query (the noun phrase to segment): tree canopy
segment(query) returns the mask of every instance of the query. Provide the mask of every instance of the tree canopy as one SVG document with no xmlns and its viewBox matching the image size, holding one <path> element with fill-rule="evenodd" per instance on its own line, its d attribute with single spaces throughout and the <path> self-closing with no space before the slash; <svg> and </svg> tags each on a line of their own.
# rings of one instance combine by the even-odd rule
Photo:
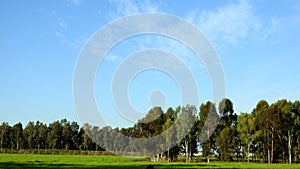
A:
<svg viewBox="0 0 300 169">
<path fill-rule="evenodd" d="M 109 126 L 101 128 L 87 124 L 81 126 L 76 122 L 71 122 L 65 119 L 47 124 L 38 121 L 34 122 L 30 122 L 24 127 L 22 123 L 17 123 L 11 126 L 4 121 L 0 126 L 0 149 L 50 149 L 73 150 L 86 150 L 103 151 L 107 150 L 132 155 L 144 148 L 144 152 L 153 152 L 152 161 L 158 161 L 164 159 L 168 161 L 176 161 L 179 155 L 185 156 L 186 162 L 191 161 L 196 154 L 201 154 L 209 162 L 211 156 L 216 156 L 219 160 L 224 161 L 242 160 L 263 162 L 270 163 L 288 163 L 299 162 L 300 158 L 300 101 L 293 102 L 283 99 L 271 104 L 264 100 L 260 100 L 250 113 L 241 113 L 235 114 L 233 102 L 229 99 L 225 98 L 218 105 L 218 110 L 215 103 L 209 101 L 200 105 L 199 111 L 194 105 L 179 106 L 174 109 L 170 107 L 165 111 L 159 107 L 153 107 L 144 118 L 140 119 L 134 126 L 126 128 L 113 128 Z M 158 135 L 162 135 L 165 140 L 163 145 L 158 139 L 147 143 L 135 142 L 133 138 L 150 138 Z M 167 150 L 157 154 L 157 150 Z M 120 137 L 124 135 L 129 137 Z"/>
</svg>

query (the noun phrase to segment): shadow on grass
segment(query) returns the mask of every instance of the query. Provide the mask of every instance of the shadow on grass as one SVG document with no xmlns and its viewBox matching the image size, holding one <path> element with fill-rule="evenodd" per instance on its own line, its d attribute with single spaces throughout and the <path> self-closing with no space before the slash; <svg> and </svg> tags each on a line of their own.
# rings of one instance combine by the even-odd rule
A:
<svg viewBox="0 0 300 169">
<path fill-rule="evenodd" d="M 85 165 L 65 164 L 49 164 L 38 161 L 34 161 L 32 162 L 22 163 L 8 162 L 0 163 L 0 169 L 21 169 L 25 168 L 38 169 L 42 168 L 43 169 L 57 169 L 62 168 L 83 169 L 107 169 L 105 168 L 112 169 L 120 169 L 118 168 L 127 169 L 159 169 L 178 168 L 182 168 L 186 169 L 193 168 L 201 168 L 205 169 L 210 168 L 222 168 L 221 166 L 202 164 L 178 164 L 174 163 L 158 164 L 133 164 L 115 165 L 103 164 L 105 165 L 98 164 L 100 165 Z"/>
</svg>

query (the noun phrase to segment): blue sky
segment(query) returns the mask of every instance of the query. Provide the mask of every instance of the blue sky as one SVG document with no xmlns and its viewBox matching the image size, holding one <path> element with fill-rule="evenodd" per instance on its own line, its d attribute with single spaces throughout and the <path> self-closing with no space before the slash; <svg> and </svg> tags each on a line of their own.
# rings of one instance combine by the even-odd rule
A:
<svg viewBox="0 0 300 169">
<path fill-rule="evenodd" d="M 234 102 L 235 112 L 251 112 L 260 99 L 265 99 L 271 103 L 283 98 L 291 100 L 299 100 L 300 92 L 300 76 L 298 67 L 300 63 L 300 2 L 295 0 L 281 1 L 256 0 L 252 1 L 176 1 L 172 0 L 158 1 L 127 1 L 119 0 L 103 1 L 89 0 L 85 1 L 77 0 L 55 1 L 3 1 L 0 7 L 0 19 L 1 23 L 0 32 L 0 122 L 5 121 L 13 124 L 20 121 L 25 124 L 29 121 L 39 120 L 47 123 L 64 118 L 78 121 L 73 103 L 72 90 L 72 79 L 77 59 L 82 48 L 92 34 L 108 23 L 120 17 L 143 12 L 160 12 L 172 14 L 187 20 L 199 28 L 213 44 L 222 62 L 226 80 L 226 96 Z M 100 111 L 111 126 L 127 126 L 133 124 L 116 113 L 110 93 L 111 79 L 114 72 L 125 57 L 140 49 L 149 48 L 159 48 L 172 51 L 188 64 L 197 80 L 200 96 L 200 103 L 211 99 L 210 85 L 209 78 L 201 62 L 187 49 L 176 42 L 160 37 L 141 36 L 132 38 L 115 46 L 105 58 L 99 67 L 97 75 L 95 93 Z M 159 71 L 146 71 L 135 77 L 128 91 L 132 105 L 141 112 L 146 112 L 149 108 L 149 92 L 159 89 L 165 94 L 166 100 L 165 110 L 168 106 L 176 107 L 180 102 L 180 91 L 174 79 Z"/>
</svg>

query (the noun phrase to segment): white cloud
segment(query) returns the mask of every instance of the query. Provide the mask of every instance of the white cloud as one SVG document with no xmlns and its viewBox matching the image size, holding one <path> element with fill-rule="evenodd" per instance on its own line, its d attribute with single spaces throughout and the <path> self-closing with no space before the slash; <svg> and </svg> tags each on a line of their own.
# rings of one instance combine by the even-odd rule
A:
<svg viewBox="0 0 300 169">
<path fill-rule="evenodd" d="M 60 29 L 64 29 L 64 31 L 67 27 L 67 25 L 64 21 L 60 20 L 58 24 Z"/>
<path fill-rule="evenodd" d="M 144 12 L 156 12 L 160 11 L 160 6 L 158 1 L 155 1 L 157 4 L 153 3 L 154 1 L 148 1 L 149 0 L 143 1 L 137 0 L 133 1 L 129 0 L 109 0 L 110 3 L 116 10 L 110 13 L 111 18 L 109 19 L 114 19 L 120 17 L 134 14 Z"/>
<path fill-rule="evenodd" d="M 79 49 L 83 47 L 88 38 L 81 33 L 78 33 L 74 35 L 74 32 L 71 30 L 69 29 L 73 29 L 69 26 L 68 27 L 68 22 L 64 19 L 61 16 L 60 18 L 56 12 L 55 14 L 52 14 L 56 17 L 57 21 L 57 32 L 55 32 L 55 34 L 57 38 L 62 44 L 70 46 L 74 48 L 75 49 Z"/>
<path fill-rule="evenodd" d="M 108 54 L 105 58 L 105 60 L 112 62 L 118 61 L 122 59 L 119 57 L 119 56 L 111 54 Z"/>
<path fill-rule="evenodd" d="M 271 25 L 269 29 L 266 29 L 266 30 L 263 35 L 261 39 L 261 41 L 265 41 L 268 37 L 277 32 L 280 28 L 282 24 L 283 20 L 284 19 L 278 18 L 271 18 L 269 22 L 270 22 L 270 26 Z"/>
<path fill-rule="evenodd" d="M 61 43 L 66 43 L 67 39 L 66 40 L 66 35 L 64 33 L 60 32 L 56 32 L 55 34 L 59 41 L 63 42 Z"/>
<path fill-rule="evenodd" d="M 82 48 L 87 41 L 88 38 L 86 36 L 80 35 L 82 36 L 78 36 L 77 38 L 72 39 L 68 41 L 69 45 L 71 45 L 74 49 L 78 49 Z"/>
<path fill-rule="evenodd" d="M 240 0 L 240 1 L 217 8 L 217 10 L 213 11 L 201 11 L 198 9 L 189 11 L 187 15 L 187 19 L 201 29 L 206 35 L 216 46 L 229 45 L 237 45 L 241 43 L 246 40 L 258 41 L 260 42 L 265 40 L 275 32 L 276 32 L 278 27 L 280 23 L 280 19 L 276 18 L 272 18 L 268 20 L 262 19 L 256 12 L 254 7 L 248 1 Z"/>
<path fill-rule="evenodd" d="M 77 6 L 75 5 L 80 5 L 81 4 L 81 0 L 66 0 L 67 4 L 70 5 Z"/>
<path fill-rule="evenodd" d="M 168 51 L 177 56 L 185 62 L 190 68 L 203 69 L 204 68 L 200 60 L 196 56 L 192 56 L 191 50 L 179 43 L 175 41 L 168 38 L 157 36 L 158 37 L 148 36 L 144 36 L 143 38 L 139 38 L 133 43 L 137 46 L 133 47 L 134 48 L 138 46 L 138 50 L 152 48 L 156 48 Z M 163 8 L 167 7 L 159 1 L 151 1 L 145 0 L 147 1 L 136 0 L 132 1 L 126 0 L 109 0 L 110 3 L 116 11 L 110 12 L 110 19 L 114 19 L 120 17 L 139 13 L 146 12 L 162 12 L 167 10 Z M 120 60 L 121 59 L 115 59 L 116 54 L 111 56 L 106 59 L 112 62 Z"/>
</svg>

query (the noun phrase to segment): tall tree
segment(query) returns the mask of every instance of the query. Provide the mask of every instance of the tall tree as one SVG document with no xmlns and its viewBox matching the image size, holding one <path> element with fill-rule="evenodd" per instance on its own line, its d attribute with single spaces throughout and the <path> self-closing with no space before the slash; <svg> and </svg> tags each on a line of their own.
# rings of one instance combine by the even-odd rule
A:
<svg viewBox="0 0 300 169">
<path fill-rule="evenodd" d="M 215 128 L 218 124 L 219 117 L 216 110 L 215 104 L 209 101 L 205 103 L 207 104 L 201 104 L 200 108 L 199 117 L 200 117 L 198 125 L 199 125 L 198 129 L 199 139 L 200 142 L 202 147 L 202 155 L 206 156 L 208 164 L 210 161 L 210 155 L 215 148 L 216 136 L 215 131 L 214 133 Z"/>
<path fill-rule="evenodd" d="M 255 129 L 255 123 L 254 118 L 250 115 L 246 113 L 242 113 L 238 116 L 237 123 L 237 128 L 238 134 L 240 138 L 244 144 L 245 145 L 244 148 L 247 152 L 247 162 L 249 162 L 250 152 L 250 147 L 252 143 L 259 135 L 259 133 L 254 133 Z"/>
<path fill-rule="evenodd" d="M 72 132 L 72 138 L 71 138 L 73 145 L 72 144 L 72 149 L 79 149 L 79 147 L 81 143 L 80 144 L 80 139 L 79 126 L 77 122 L 73 121 L 71 124 L 71 127 L 70 125 Z"/>
<path fill-rule="evenodd" d="M 70 147 L 72 148 L 74 144 L 73 141 L 73 135 L 74 133 L 71 127 L 70 122 L 69 122 L 65 119 L 64 119 L 61 121 L 62 125 L 62 148 L 66 149 L 66 150 L 70 149 Z"/>
<path fill-rule="evenodd" d="M 36 129 L 34 124 L 35 123 L 31 121 L 31 122 L 28 123 L 25 128 L 24 131 L 23 131 L 26 142 L 27 148 L 31 149 L 35 149 L 36 147 L 36 143 L 37 139 L 36 141 L 37 134 Z"/>
<path fill-rule="evenodd" d="M 1 141 L 0 143 L 1 149 L 6 148 L 10 148 L 10 137 L 11 133 L 10 135 L 11 128 L 8 124 L 8 123 L 3 122 L 0 126 L 0 137 Z"/>
<path fill-rule="evenodd" d="M 60 149 L 64 148 L 62 146 L 62 126 L 60 122 L 58 121 L 56 121 L 50 124 L 49 125 L 49 131 L 47 137 L 47 141 L 49 145 L 50 148 L 55 149 Z"/>
<path fill-rule="evenodd" d="M 177 113 L 172 108 L 168 108 L 168 109 L 165 115 L 165 119 L 166 119 L 164 124 L 163 125 L 163 130 L 165 133 L 166 142 L 167 150 L 167 154 L 168 162 L 173 161 L 177 155 L 178 153 L 179 152 L 175 150 L 179 148 L 177 147 L 176 146 L 177 139 L 176 136 L 176 128 L 174 124 L 174 123 L 177 119 Z"/>
<path fill-rule="evenodd" d="M 182 142 L 181 143 L 181 147 L 185 149 L 186 162 L 190 162 L 194 153 L 197 151 L 196 138 L 195 132 L 196 132 L 195 126 L 196 120 L 197 110 L 195 106 L 190 105 L 186 105 L 186 106 L 181 107 L 181 111 L 178 117 L 179 123 L 177 130 L 177 137 L 179 138 L 183 136 L 185 136 Z"/>
<path fill-rule="evenodd" d="M 295 137 L 294 143 L 295 141 L 294 152 L 294 160 L 296 161 L 300 159 L 300 100 L 299 102 L 298 100 L 293 103 L 293 112 L 295 113 L 296 117 L 295 122 L 296 120 L 295 131 L 295 135 L 294 139 Z"/>
<path fill-rule="evenodd" d="M 281 114 L 281 110 L 280 106 L 276 103 L 273 103 L 269 108 L 266 114 L 267 115 L 268 123 L 269 140 L 272 142 L 270 143 L 269 143 L 271 147 L 270 150 L 270 158 L 269 163 L 271 163 L 275 162 L 275 153 L 274 153 L 276 149 L 275 144 L 276 146 L 276 136 L 278 135 L 278 131 L 280 131 L 281 123 L 281 117 L 280 119 Z"/>
<path fill-rule="evenodd" d="M 281 125 L 281 129 L 286 136 L 288 140 L 287 139 L 288 155 L 288 161 L 290 165 L 292 162 L 292 145 L 296 130 L 297 130 L 297 114 L 294 108 L 294 106 L 292 102 L 288 102 L 287 100 L 280 100 L 274 104 L 278 105 L 277 106 L 280 112 L 280 120 L 279 124 Z"/>
<path fill-rule="evenodd" d="M 12 127 L 12 139 L 11 139 L 15 148 L 18 149 L 22 148 L 23 146 L 24 141 L 23 132 L 23 128 L 21 123 L 20 122 L 16 124 Z"/>
<path fill-rule="evenodd" d="M 267 162 L 270 163 L 270 144 L 268 143 L 269 137 L 269 133 L 268 131 L 270 123 L 269 112 L 268 114 L 269 109 L 269 105 L 267 101 L 265 100 L 260 100 L 255 107 L 252 112 L 252 115 L 255 119 L 255 129 L 254 133 L 258 136 L 255 140 L 257 143 L 257 154 L 261 154 L 262 152 L 262 157 L 266 163 Z"/>
<path fill-rule="evenodd" d="M 85 123 L 82 128 L 83 128 L 83 132 L 84 131 L 82 135 L 82 145 L 83 149 L 88 150 L 92 150 L 92 146 L 93 142 L 91 138 L 92 134 L 91 135 L 91 130 L 92 126 L 86 123 Z"/>
<path fill-rule="evenodd" d="M 48 148 L 47 145 L 47 139 L 48 129 L 47 125 L 42 123 L 38 121 L 37 121 L 35 125 L 35 129 L 37 133 L 36 135 L 36 139 L 37 147 L 39 149 L 43 148 L 42 149 Z"/>
<path fill-rule="evenodd" d="M 221 160 L 230 161 L 233 159 L 232 157 L 235 152 L 236 152 L 236 148 L 235 144 L 236 144 L 237 135 L 236 126 L 237 116 L 234 112 L 233 108 L 233 104 L 230 99 L 224 98 L 219 104 L 219 113 L 222 115 L 217 131 L 219 135 L 216 141 L 216 145 L 217 143 L 219 157 Z"/>
</svg>

